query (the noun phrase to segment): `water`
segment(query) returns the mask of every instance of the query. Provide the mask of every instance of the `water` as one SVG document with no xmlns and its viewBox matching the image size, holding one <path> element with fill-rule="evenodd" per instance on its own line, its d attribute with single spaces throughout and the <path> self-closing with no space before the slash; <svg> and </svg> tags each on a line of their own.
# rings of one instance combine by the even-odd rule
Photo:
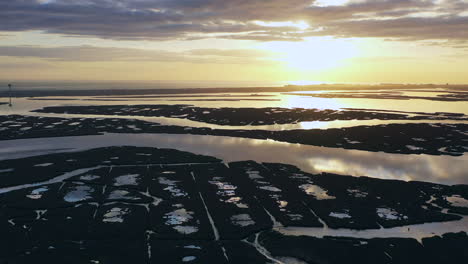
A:
<svg viewBox="0 0 468 264">
<path fill-rule="evenodd" d="M 127 145 L 145 147 L 170 148 L 219 158 L 226 162 L 253 160 L 257 162 L 267 162 L 293 164 L 308 173 L 318 173 L 325 172 L 356 176 L 366 176 L 383 179 L 413 180 L 447 184 L 468 184 L 468 155 L 458 156 L 408 155 L 322 147 L 263 140 L 217 136 L 154 134 L 116 134 L 108 133 L 103 135 L 25 139 L 0 141 L 0 160 L 13 159 L 52 153 L 84 151 L 95 148 Z M 49 106 L 68 105 L 128 105 L 151 104 L 189 104 L 200 107 L 268 107 L 333 109 L 352 108 L 377 109 L 396 111 L 425 112 L 450 112 L 468 114 L 468 104 L 464 102 L 450 102 L 423 100 L 357 99 L 345 99 L 317 98 L 291 94 L 250 92 L 252 93 L 224 93 L 229 97 L 216 94 L 203 94 L 207 97 L 179 97 L 151 98 L 144 96 L 131 98 L 127 96 L 97 97 L 90 96 L 80 97 L 51 97 L 42 99 L 73 99 L 71 100 L 28 100 L 28 98 L 14 98 L 13 107 L 0 104 L 0 115 L 13 114 L 56 117 L 121 118 L 136 119 L 170 125 L 227 129 L 257 129 L 272 130 L 341 128 L 362 125 L 377 125 L 395 123 L 468 123 L 464 121 L 438 120 L 433 121 L 395 120 L 359 120 L 320 122 L 302 122 L 294 124 L 251 126 L 223 126 L 177 118 L 132 116 L 80 115 L 34 113 L 29 111 Z M 343 236 L 360 238 L 395 237 L 421 238 L 451 232 L 466 231 L 468 227 L 468 217 L 461 220 L 441 223 L 430 223 L 384 229 L 361 230 L 301 227 L 281 227 L 277 224 L 274 229 L 286 235 L 303 235 L 316 237 L 333 236 Z M 55 183 L 93 169 L 89 168 L 71 172 L 43 182 L 3 188 L 0 193 Z M 18 87 L 21 89 L 76 89 L 77 84 L 30 84 Z M 128 88 L 129 83 L 101 83 L 99 87 L 94 83 L 79 84 L 80 89 L 95 88 L 103 89 Z M 120 208 L 112 208 L 106 215 L 105 221 L 121 222 L 126 213 Z M 440 89 L 433 92 L 411 91 L 393 91 L 402 95 L 434 97 L 447 91 Z M 175 211 L 167 216 L 167 221 L 184 219 L 189 220 L 190 212 Z M 313 194 L 331 199 L 323 189 L 313 189 L 313 186 L 303 186 L 310 189 Z M 244 215 L 239 214 L 235 220 L 241 225 L 251 225 L 250 220 Z M 176 230 L 185 234 L 195 231 L 195 226 L 187 225 Z M 80 199 L 87 196 L 85 190 L 78 190 L 69 199 Z M 126 175 L 118 181 L 129 183 L 136 181 L 132 175 Z M 163 88 L 150 83 L 142 83 L 136 88 Z M 454 203 L 466 204 L 466 200 L 456 197 L 450 197 Z M 220 238 L 216 227 L 211 223 L 215 237 Z M 173 190 L 175 195 L 183 195 L 174 186 Z M 246 99 L 271 99 L 260 101 L 251 101 L 241 100 Z M 347 218 L 345 213 L 335 213 L 339 217 Z M 221 101 L 226 98 L 240 100 L 236 101 Z M 205 101 L 202 99 L 220 99 L 220 101 Z M 209 209 L 205 206 L 206 214 L 211 218 Z M 293 260 L 281 259 L 286 263 L 293 263 Z M 0 102 L 5 102 L 7 98 L 0 98 Z M 174 88 L 169 85 L 163 86 L 167 88 Z M 189 87 L 195 87 L 192 82 Z"/>
<path fill-rule="evenodd" d="M 219 94 L 197 94 L 197 96 L 204 95 L 208 97 L 191 97 L 181 98 L 168 96 L 163 98 L 148 98 L 149 95 L 132 97 L 126 96 L 117 96 L 105 97 L 101 96 L 59 97 L 46 97 L 41 99 L 63 99 L 74 99 L 61 101 L 57 100 L 29 100 L 25 98 L 13 98 L 13 108 L 10 108 L 6 105 L 0 105 L 0 114 L 24 113 L 31 110 L 41 108 L 46 106 L 63 105 L 124 105 L 161 104 L 187 104 L 199 107 L 209 107 L 213 108 L 224 107 L 248 107 L 261 108 L 268 107 L 301 108 L 332 109 L 337 110 L 344 108 L 352 108 L 375 109 L 394 111 L 425 112 L 431 113 L 438 112 L 443 112 L 462 113 L 468 116 L 468 103 L 461 101 L 458 102 L 436 101 L 417 99 L 405 100 L 381 99 L 349 98 L 319 98 L 308 96 L 295 95 L 294 93 L 285 94 L 277 92 L 255 92 L 254 88 L 250 93 L 223 93 L 223 95 L 231 95 L 230 99 L 262 99 L 262 101 L 238 100 L 240 101 L 203 101 L 203 99 L 226 99 L 226 97 L 219 97 Z M 6 102 L 7 98 L 0 98 L 0 102 Z M 252 93 L 257 96 L 251 97 Z M 263 100 L 267 99 L 271 101 Z"/>
<path fill-rule="evenodd" d="M 417 180 L 451 184 L 468 183 L 468 176 L 466 172 L 468 168 L 467 155 L 458 157 L 392 154 L 330 148 L 276 142 L 269 140 L 259 140 L 211 136 L 181 135 L 118 134 L 108 134 L 103 136 L 78 137 L 66 140 L 62 138 L 52 138 L 0 141 L 0 158 L 14 158 L 50 152 L 73 151 L 104 146 L 120 145 L 124 142 L 133 145 L 173 148 L 217 157 L 229 161 L 235 161 L 251 159 L 261 162 L 278 162 L 292 164 L 312 173 L 327 172 L 357 176 L 368 176 L 386 179 Z M 376 125 L 396 123 L 468 123 L 464 121 L 438 120 L 434 121 L 394 120 L 356 120 L 323 122 L 319 121 L 292 124 L 253 126 L 228 126 L 211 124 L 180 118 L 129 116 L 79 115 L 33 113 L 29 111 L 48 106 L 63 105 L 109 105 L 168 104 L 189 104 L 201 107 L 275 107 L 296 108 L 294 107 L 329 109 L 354 108 L 381 109 L 396 111 L 453 112 L 468 114 L 468 104 L 464 102 L 447 102 L 423 100 L 353 99 L 340 99 L 320 98 L 268 92 L 270 93 L 256 93 L 253 98 L 250 93 L 196 94 L 208 97 L 181 97 L 147 98 L 151 95 L 132 98 L 128 96 L 96 97 L 91 96 L 79 97 L 50 97 L 41 99 L 55 99 L 64 98 L 73 100 L 30 100 L 26 98 L 14 98 L 13 107 L 0 104 L 0 115 L 14 114 L 57 117 L 128 118 L 160 123 L 164 125 L 173 125 L 195 127 L 207 127 L 217 129 L 254 129 L 277 130 L 300 129 L 321 129 L 350 127 L 360 125 Z M 224 98 L 274 99 L 276 101 L 184 101 L 184 99 L 222 99 Z M 440 89 L 434 92 L 426 92 L 431 95 L 446 92 Z M 394 91 L 392 92 L 423 94 L 420 90 L 416 92 Z M 127 100 L 114 102 L 112 98 Z M 106 97 L 109 101 L 99 101 Z"/>
<path fill-rule="evenodd" d="M 258 162 L 268 162 L 292 164 L 307 172 L 314 173 L 326 172 L 357 176 L 367 176 L 384 179 L 414 180 L 448 184 L 468 184 L 468 155 L 458 156 L 407 155 L 321 147 L 286 143 L 269 140 L 262 140 L 216 136 L 155 134 L 104 134 L 106 135 L 27 139 L 0 141 L 0 160 L 17 158 L 68 151 L 81 151 L 93 148 L 128 145 L 144 147 L 170 148 L 219 158 L 227 162 L 235 161 L 254 160 Z"/>
<path fill-rule="evenodd" d="M 380 238 L 413 238 L 421 242 L 423 238 L 435 236 L 440 236 L 446 233 L 456 233 L 467 230 L 468 226 L 468 217 L 463 217 L 462 219 L 457 221 L 443 222 L 429 223 L 396 227 L 390 228 L 360 230 L 346 229 L 315 228 L 313 227 L 295 227 L 277 228 L 276 230 L 284 235 L 293 236 L 310 236 L 320 238 L 327 237 L 349 237 L 365 239 Z"/>
</svg>

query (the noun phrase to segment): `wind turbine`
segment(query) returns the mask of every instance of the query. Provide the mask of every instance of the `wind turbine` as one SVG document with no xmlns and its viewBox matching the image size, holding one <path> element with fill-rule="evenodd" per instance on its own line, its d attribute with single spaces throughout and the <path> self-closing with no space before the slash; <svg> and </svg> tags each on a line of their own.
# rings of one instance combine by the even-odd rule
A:
<svg viewBox="0 0 468 264">
<path fill-rule="evenodd" d="M 9 90 L 9 107 L 12 107 L 12 85 L 10 84 L 8 84 Z"/>
</svg>

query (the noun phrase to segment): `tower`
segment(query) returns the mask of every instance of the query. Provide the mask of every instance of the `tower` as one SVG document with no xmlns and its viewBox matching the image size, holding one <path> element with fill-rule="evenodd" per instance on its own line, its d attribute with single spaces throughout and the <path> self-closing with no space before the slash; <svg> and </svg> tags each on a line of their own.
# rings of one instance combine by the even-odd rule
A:
<svg viewBox="0 0 468 264">
<path fill-rule="evenodd" d="M 12 85 L 10 84 L 8 84 L 9 90 L 9 106 L 12 107 Z"/>
</svg>

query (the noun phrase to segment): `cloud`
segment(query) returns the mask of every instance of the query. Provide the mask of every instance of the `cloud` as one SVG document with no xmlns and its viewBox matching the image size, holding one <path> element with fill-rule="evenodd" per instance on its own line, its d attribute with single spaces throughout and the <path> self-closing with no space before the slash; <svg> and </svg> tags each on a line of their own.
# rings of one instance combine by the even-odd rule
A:
<svg viewBox="0 0 468 264">
<path fill-rule="evenodd" d="M 0 69 L 2 69 L 2 71 L 16 71 L 21 69 L 22 70 L 33 70 L 47 68 L 58 68 L 56 67 L 58 66 L 47 63 L 35 62 L 17 62 L 13 61 L 15 62 L 1 62 L 0 65 Z"/>
<path fill-rule="evenodd" d="M 328 23 L 326 29 L 310 34 L 314 35 L 328 35 L 332 34 L 341 37 L 370 37 L 397 38 L 411 40 L 436 39 L 468 40 L 468 17 L 416 17 L 414 18 L 401 18 L 381 20 L 375 19 L 360 20 L 356 21 L 336 22 Z"/>
<path fill-rule="evenodd" d="M 351 0 L 339 5 L 317 6 L 313 0 L 138 0 L 11 0 L 0 2 L 0 31 L 17 31 L 38 30 L 50 33 L 79 36 L 88 36 L 115 39 L 175 40 L 180 39 L 219 38 L 267 41 L 282 40 L 300 40 L 306 36 L 322 35 L 342 37 L 378 37 L 423 40 L 429 39 L 468 40 L 467 30 L 468 22 L 468 2 L 463 0 Z M 275 27 L 256 23 L 256 21 L 272 22 L 297 21 L 306 21 L 311 27 L 306 30 L 289 26 Z"/>
<path fill-rule="evenodd" d="M 97 62 L 118 61 L 151 62 L 172 62 L 237 64 L 250 63 L 260 63 L 269 59 L 272 53 L 258 50 L 240 49 L 229 50 L 213 49 L 197 49 L 181 52 L 174 52 L 159 50 L 150 50 L 126 48 L 105 47 L 83 46 L 53 47 L 29 46 L 0 46 L 0 56 L 14 57 L 18 58 L 37 58 L 54 61 L 73 62 Z"/>
<path fill-rule="evenodd" d="M 274 53 L 261 50 L 245 49 L 233 49 L 229 50 L 213 49 L 196 49 L 186 52 L 189 54 L 201 56 L 217 56 L 226 57 L 243 58 L 264 57 L 266 58 L 271 56 L 275 54 Z"/>
</svg>

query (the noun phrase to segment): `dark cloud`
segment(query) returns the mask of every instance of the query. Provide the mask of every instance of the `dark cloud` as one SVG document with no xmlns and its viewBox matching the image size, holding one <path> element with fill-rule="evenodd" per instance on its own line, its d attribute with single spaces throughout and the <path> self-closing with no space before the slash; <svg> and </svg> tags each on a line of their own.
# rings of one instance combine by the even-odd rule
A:
<svg viewBox="0 0 468 264">
<path fill-rule="evenodd" d="M 322 31 L 313 33 L 315 35 L 333 35 L 341 37 L 373 37 L 396 38 L 411 40 L 432 39 L 459 39 L 468 40 L 468 17 L 449 17 L 430 17 L 404 18 L 388 19 L 384 20 L 372 19 L 357 21 L 336 22 L 328 23 L 326 28 Z"/>
<path fill-rule="evenodd" d="M 467 40 L 467 18 L 468 2 L 461 0 L 351 0 L 346 4 L 338 6 L 315 6 L 313 0 L 137 0 L 9 0 L 0 2 L 0 31 L 15 31 L 38 30 L 51 33 L 117 39 L 156 39 L 163 40 L 208 38 L 212 37 L 236 39 L 246 39 L 266 41 L 279 40 L 300 40 L 305 36 L 324 35 L 343 37 L 377 37 L 411 39 L 428 39 Z M 270 27 L 256 23 L 256 21 L 274 22 L 306 20 L 311 27 L 306 32 L 294 27 Z"/>
</svg>

